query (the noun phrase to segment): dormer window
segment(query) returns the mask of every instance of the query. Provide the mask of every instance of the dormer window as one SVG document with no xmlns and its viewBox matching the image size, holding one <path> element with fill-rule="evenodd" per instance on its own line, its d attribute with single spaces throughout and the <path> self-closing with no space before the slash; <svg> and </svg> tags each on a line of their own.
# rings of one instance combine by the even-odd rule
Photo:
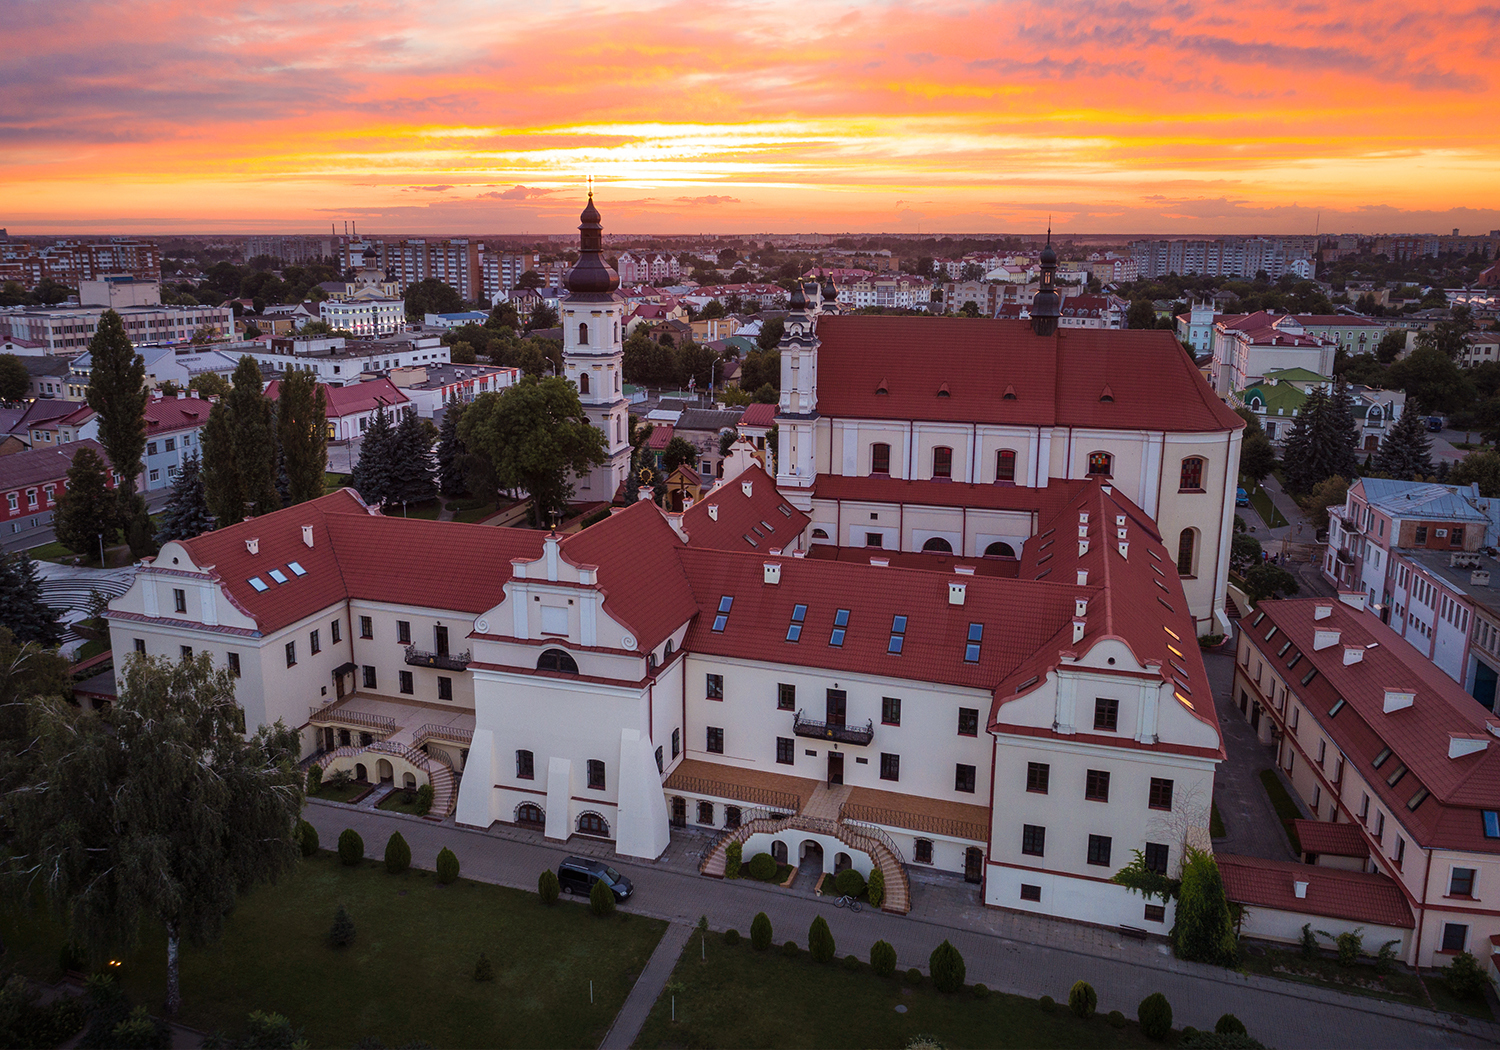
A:
<svg viewBox="0 0 1500 1050">
<path fill-rule="evenodd" d="M 952 449 L 945 446 L 938 446 L 933 449 L 932 464 L 932 475 L 934 479 L 951 479 L 952 473 Z"/>
<path fill-rule="evenodd" d="M 936 396 L 940 398 L 947 398 L 951 397 L 951 393 L 949 389 L 948 384 L 944 383 L 937 391 Z"/>
</svg>

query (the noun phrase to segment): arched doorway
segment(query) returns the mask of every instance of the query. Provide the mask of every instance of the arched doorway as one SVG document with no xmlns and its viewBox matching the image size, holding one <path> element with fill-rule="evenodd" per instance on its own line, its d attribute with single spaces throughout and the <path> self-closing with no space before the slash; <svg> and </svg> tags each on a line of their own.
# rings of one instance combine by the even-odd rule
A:
<svg viewBox="0 0 1500 1050">
<path fill-rule="evenodd" d="M 785 842 L 778 840 L 773 842 L 770 851 L 774 861 L 779 864 L 787 864 L 788 850 Z"/>
<path fill-rule="evenodd" d="M 849 855 L 843 852 L 838 852 L 835 857 L 834 868 L 835 874 L 841 873 L 852 866 L 852 861 Z"/>
<path fill-rule="evenodd" d="M 409 772 L 404 774 L 403 779 L 403 787 L 407 790 L 416 790 L 417 784 L 414 774 Z"/>
<path fill-rule="evenodd" d="M 922 551 L 927 552 L 952 553 L 952 547 L 949 541 L 941 537 L 932 537 L 923 544 Z"/>
<path fill-rule="evenodd" d="M 380 759 L 377 763 L 377 777 L 381 783 L 393 782 L 394 777 L 394 773 L 392 765 L 387 759 Z"/>
<path fill-rule="evenodd" d="M 368 783 L 368 773 L 364 763 L 357 763 L 355 767 L 355 779 L 360 782 L 364 783 Z"/>
</svg>

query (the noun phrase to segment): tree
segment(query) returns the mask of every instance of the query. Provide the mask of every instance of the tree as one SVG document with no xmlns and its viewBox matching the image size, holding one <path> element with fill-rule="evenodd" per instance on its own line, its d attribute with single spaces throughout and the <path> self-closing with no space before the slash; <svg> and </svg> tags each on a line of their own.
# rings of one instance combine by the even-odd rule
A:
<svg viewBox="0 0 1500 1050">
<path fill-rule="evenodd" d="M 276 417 L 279 443 L 288 483 L 287 505 L 295 505 L 322 496 L 324 489 L 324 477 L 327 467 L 326 395 L 314 372 L 295 369 L 286 373 L 280 385 Z"/>
<path fill-rule="evenodd" d="M 542 287 L 543 283 L 542 277 L 535 270 L 527 270 L 521 274 L 517 280 L 516 287 L 519 289 L 536 289 Z"/>
<path fill-rule="evenodd" d="M 1296 595 L 1300 589 L 1295 577 L 1279 566 L 1263 562 L 1248 570 L 1244 575 L 1245 588 L 1247 596 L 1252 604 L 1258 604 L 1261 600 L 1282 596 L 1288 597 Z"/>
<path fill-rule="evenodd" d="M 247 321 L 244 326 L 243 331 L 243 337 L 248 340 L 258 339 L 264 334 L 256 323 L 252 321 Z"/>
<path fill-rule="evenodd" d="M 762 350 L 769 352 L 778 348 L 785 329 L 785 319 L 777 317 L 764 321 L 760 332 L 757 337 L 757 343 Z"/>
<path fill-rule="evenodd" d="M 1419 405 L 1409 398 L 1401 416 L 1388 433 L 1373 461 L 1373 470 L 1397 480 L 1412 481 L 1419 476 L 1430 477 L 1434 471 L 1426 425 Z"/>
<path fill-rule="evenodd" d="M 0 401 L 21 401 L 27 397 L 30 381 L 30 375 L 25 365 L 17 355 L 3 352 L 0 356 Z"/>
<path fill-rule="evenodd" d="M 460 341 L 453 344 L 451 350 L 451 361 L 455 364 L 475 364 L 477 360 L 476 350 L 470 342 Z"/>
<path fill-rule="evenodd" d="M 1262 430 L 1247 434 L 1242 445 L 1240 467 L 1240 473 L 1259 482 L 1275 470 L 1277 459 L 1273 446 Z"/>
<path fill-rule="evenodd" d="M 709 301 L 704 307 L 699 316 L 703 319 L 713 319 L 725 317 L 726 311 L 724 305 L 716 298 Z"/>
<path fill-rule="evenodd" d="M 676 383 L 676 363 L 670 349 L 651 337 L 643 324 L 625 340 L 623 347 L 623 376 L 626 381 L 635 384 L 650 386 L 664 386 Z"/>
<path fill-rule="evenodd" d="M 1384 334 L 1375 349 L 1376 359 L 1382 364 L 1391 364 L 1406 348 L 1406 333 L 1399 329 L 1393 329 Z"/>
<path fill-rule="evenodd" d="M 485 323 L 485 328 L 496 329 L 506 328 L 513 332 L 522 326 L 519 315 L 513 303 L 506 301 L 495 305 Z"/>
<path fill-rule="evenodd" d="M 1347 498 L 1348 482 L 1343 476 L 1335 475 L 1319 482 L 1309 493 L 1298 500 L 1299 505 L 1305 514 L 1313 520 L 1315 528 L 1324 529 L 1328 527 L 1328 509 L 1332 506 L 1343 505 Z"/>
<path fill-rule="evenodd" d="M 1456 485 L 1478 484 L 1480 495 L 1489 498 L 1500 496 L 1500 451 L 1491 449 L 1469 453 L 1453 468 L 1448 481 Z"/>
<path fill-rule="evenodd" d="M 56 646 L 61 640 L 62 630 L 58 622 L 59 614 L 43 601 L 36 564 L 25 551 L 14 554 L 0 553 L 0 628 L 9 633 L 0 646 L 1 651 L 11 635 L 19 643 L 37 643 L 46 647 Z"/>
<path fill-rule="evenodd" d="M 465 309 L 466 303 L 460 294 L 449 285 L 435 278 L 428 278 L 409 285 L 404 294 L 406 315 L 413 321 L 420 321 L 424 315 L 461 312 Z"/>
<path fill-rule="evenodd" d="M 437 465 L 437 484 L 442 496 L 457 497 L 467 495 L 464 476 L 464 460 L 467 450 L 458 436 L 458 424 L 465 406 L 454 397 L 448 403 L 440 429 L 436 453 Z"/>
<path fill-rule="evenodd" d="M 190 539 L 214 528 L 214 521 L 208 505 L 198 455 L 194 453 L 185 459 L 173 484 L 163 515 L 161 527 L 156 535 L 156 544 L 161 545 L 173 540 Z"/>
<path fill-rule="evenodd" d="M 1261 545 L 1255 537 L 1243 532 L 1236 532 L 1232 537 L 1230 558 L 1231 564 L 1237 571 L 1242 573 L 1253 567 L 1261 564 L 1263 554 Z"/>
<path fill-rule="evenodd" d="M 543 301 L 534 306 L 524 326 L 527 332 L 556 327 L 559 323 L 558 311 Z"/>
<path fill-rule="evenodd" d="M 144 359 L 134 351 L 119 314 L 107 309 L 101 316 L 94 336 L 88 345 L 93 364 L 86 396 L 88 405 L 97 415 L 99 439 L 118 477 L 116 496 L 119 506 L 119 519 L 122 524 L 138 516 L 143 507 L 137 508 L 133 499 L 146 445 L 144 411 L 149 396 L 146 388 Z"/>
<path fill-rule="evenodd" d="M 105 544 L 112 542 L 118 527 L 119 504 L 114 494 L 109 491 L 105 461 L 89 447 L 77 450 L 68 472 L 66 489 L 58 498 L 54 521 L 54 531 L 59 542 L 76 553 L 91 554 L 99 550 L 102 538 Z"/>
<path fill-rule="evenodd" d="M 437 496 L 432 455 L 431 424 L 413 411 L 406 411 L 392 433 L 390 449 L 391 491 L 392 502 L 419 503 L 433 499 Z"/>
<path fill-rule="evenodd" d="M 962 990 L 966 974 L 965 962 L 957 949 L 946 939 L 931 952 L 929 960 L 929 972 L 937 989 L 941 992 L 952 994 Z"/>
<path fill-rule="evenodd" d="M 969 318 L 976 318 L 980 317 L 980 311 L 977 302 L 970 300 L 966 300 L 958 312 L 958 316 Z"/>
<path fill-rule="evenodd" d="M 209 653 L 193 659 L 178 661 L 132 655 L 124 670 L 123 687 L 110 711 L 86 715 L 59 701 L 32 702 L 34 767 L 23 789 L 8 794 L 3 805 L 16 837 L 11 871 L 31 893 L 39 891 L 69 918 L 72 931 L 95 950 L 133 945 L 146 918 L 162 923 L 167 933 L 167 1009 L 175 1015 L 181 1004 L 177 964 L 181 941 L 202 945 L 216 939 L 239 894 L 291 871 L 299 852 L 293 831 L 303 802 L 302 776 L 295 764 L 300 748 L 296 732 L 279 723 L 245 736 L 242 711 L 234 705 L 234 679 L 227 668 L 215 670 Z"/>
<path fill-rule="evenodd" d="M 1286 440 L 1283 458 L 1286 486 L 1293 493 L 1306 494 L 1330 476 L 1354 477 L 1358 471 L 1357 449 L 1358 433 L 1350 408 L 1352 401 L 1345 384 L 1337 383 L 1332 397 L 1319 388 L 1309 394 Z"/>
<path fill-rule="evenodd" d="M 212 409 L 203 434 L 203 472 L 207 500 L 219 527 L 225 527 L 255 515 L 280 509 L 281 502 L 275 487 L 277 459 L 276 407 L 264 396 L 260 370 L 253 357 L 242 356 L 235 370 L 232 388 Z"/>
<path fill-rule="evenodd" d="M 1442 350 L 1434 346 L 1419 346 L 1411 354 L 1391 366 L 1386 377 L 1390 386 L 1405 391 L 1408 396 L 1437 411 L 1452 412 L 1462 408 L 1474 399 L 1474 388 L 1457 364 Z"/>
<path fill-rule="evenodd" d="M 383 404 L 379 405 L 361 441 L 359 458 L 352 471 L 351 484 L 367 504 L 374 505 L 398 501 L 399 497 L 394 496 L 396 484 L 394 459 L 395 453 L 395 430 Z"/>
<path fill-rule="evenodd" d="M 810 924 L 808 935 L 808 948 L 813 961 L 820 963 L 831 962 L 836 954 L 836 944 L 825 918 L 817 914 Z"/>
<path fill-rule="evenodd" d="M 1211 854 L 1190 846 L 1185 851 L 1176 922 L 1172 935 L 1178 956 L 1184 959 L 1227 966 L 1233 966 L 1237 953 L 1237 946 L 1228 903 L 1216 862 Z"/>
<path fill-rule="evenodd" d="M 231 389 L 230 382 L 216 373 L 209 372 L 193 377 L 188 385 L 190 391 L 197 392 L 199 396 L 205 399 L 221 398 L 227 395 Z"/>
<path fill-rule="evenodd" d="M 1127 312 L 1127 327 L 1131 329 L 1153 329 L 1157 327 L 1157 320 L 1153 301 L 1146 299 L 1138 299 L 1132 302 Z"/>
<path fill-rule="evenodd" d="M 527 377 L 518 384 L 502 392 L 481 394 L 467 409 L 459 425 L 459 437 L 470 450 L 485 456 L 501 488 L 524 488 L 531 498 L 531 523 L 538 527 L 563 510 L 573 491 L 571 475 L 580 474 L 605 461 L 605 438 L 584 413 L 575 387 L 562 377 Z"/>
<path fill-rule="evenodd" d="M 681 436 L 675 436 L 669 441 L 662 454 L 662 464 L 664 472 L 669 474 L 684 464 L 694 464 L 697 459 L 697 450 L 691 443 Z"/>
</svg>

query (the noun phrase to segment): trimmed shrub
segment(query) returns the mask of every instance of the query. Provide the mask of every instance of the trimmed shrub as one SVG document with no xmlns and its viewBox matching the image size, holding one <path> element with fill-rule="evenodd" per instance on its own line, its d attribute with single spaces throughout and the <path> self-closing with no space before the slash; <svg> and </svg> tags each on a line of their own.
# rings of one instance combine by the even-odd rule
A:
<svg viewBox="0 0 1500 1050">
<path fill-rule="evenodd" d="M 882 906 L 885 894 L 885 881 L 882 871 L 878 867 L 872 869 L 870 876 L 866 885 L 866 894 L 870 904 L 877 908 Z"/>
<path fill-rule="evenodd" d="M 815 917 L 810 926 L 808 934 L 809 952 L 815 962 L 826 963 L 832 961 L 836 954 L 836 947 L 834 938 L 824 918 L 820 915 Z"/>
<path fill-rule="evenodd" d="M 734 879 L 740 877 L 742 864 L 743 848 L 743 843 L 737 841 L 730 844 L 726 849 L 725 870 L 725 878 Z"/>
<path fill-rule="evenodd" d="M 982 983 L 977 983 L 971 987 L 976 999 L 988 999 L 990 992 L 986 985 Z"/>
<path fill-rule="evenodd" d="M 1127 1022 L 1125 1015 L 1120 1010 L 1112 1010 L 1107 1016 L 1107 1022 L 1113 1027 L 1117 1029 L 1124 1028 Z"/>
<path fill-rule="evenodd" d="M 353 829 L 345 829 L 340 836 L 338 846 L 338 852 L 341 863 L 345 866 L 355 866 L 364 858 L 364 847 L 362 839 Z"/>
<path fill-rule="evenodd" d="M 791 958 L 797 957 L 800 953 L 800 949 L 795 941 L 789 940 L 783 944 L 782 949 L 784 956 Z"/>
<path fill-rule="evenodd" d="M 870 952 L 870 964 L 873 972 L 882 977 L 889 977 L 895 973 L 897 962 L 897 953 L 893 946 L 883 940 L 877 940 L 872 946 Z"/>
<path fill-rule="evenodd" d="M 857 956 L 850 954 L 845 957 L 843 961 L 843 965 L 846 971 L 854 972 L 860 968 L 861 963 Z"/>
<path fill-rule="evenodd" d="M 855 868 L 849 868 L 837 874 L 834 882 L 835 890 L 840 896 L 859 897 L 865 892 L 866 884 L 864 877 Z"/>
<path fill-rule="evenodd" d="M 1450 990 L 1455 997 L 1462 999 L 1481 997 L 1489 979 L 1471 952 L 1464 951 L 1455 956 L 1452 963 L 1443 970 L 1443 976 Z"/>
<path fill-rule="evenodd" d="M 306 820 L 299 820 L 296 831 L 300 852 L 303 857 L 311 857 L 317 853 L 320 845 L 317 829 Z"/>
<path fill-rule="evenodd" d="M 1304 959 L 1313 959 L 1318 953 L 1318 945 L 1316 936 L 1312 930 L 1309 923 L 1302 925 L 1299 946 L 1300 957 Z"/>
<path fill-rule="evenodd" d="M 1184 1029 L 1177 1042 L 1177 1046 L 1189 1050 L 1265 1050 L 1264 1044 L 1248 1035 L 1236 1033 L 1220 1034 L 1213 1032 Z"/>
<path fill-rule="evenodd" d="M 555 872 L 550 869 L 545 869 L 538 878 L 538 894 L 542 903 L 549 906 L 555 904 L 560 894 L 560 885 Z"/>
<path fill-rule="evenodd" d="M 409 869 L 411 860 L 411 850 L 399 832 L 392 832 L 385 850 L 384 860 L 388 873 L 394 875 L 402 874 Z"/>
<path fill-rule="evenodd" d="M 1322 935 L 1334 941 L 1338 965 L 1348 968 L 1356 965 L 1363 952 L 1362 926 L 1352 931 L 1344 931 L 1336 936 L 1325 931 L 1317 931 Z"/>
<path fill-rule="evenodd" d="M 920 984 L 923 979 L 923 975 L 919 968 L 913 967 L 906 971 L 906 977 L 913 985 Z"/>
<path fill-rule="evenodd" d="M 172 1031 L 166 1022 L 151 1016 L 146 1006 L 136 1006 L 126 1018 L 118 1022 L 110 1032 L 107 1045 L 125 1050 L 149 1050 L 170 1047 Z"/>
<path fill-rule="evenodd" d="M 736 946 L 742 939 L 740 933 L 735 928 L 730 928 L 725 930 L 723 937 L 724 943 L 728 946 Z"/>
<path fill-rule="evenodd" d="M 1189 846 L 1183 866 L 1178 900 L 1177 919 L 1173 932 L 1174 946 L 1179 958 L 1232 967 L 1236 962 L 1238 947 L 1228 903 L 1220 874 L 1213 856 Z"/>
<path fill-rule="evenodd" d="M 1170 1035 L 1172 1028 L 1172 1010 L 1168 1001 L 1161 992 L 1153 993 L 1142 1000 L 1138 1007 L 1137 1016 L 1142 1032 L 1150 1038 L 1157 1040 L 1164 1040 Z"/>
<path fill-rule="evenodd" d="M 1232 1013 L 1226 1013 L 1219 1018 L 1214 1029 L 1215 1033 L 1223 1035 L 1232 1034 L 1247 1034 L 1247 1030 L 1244 1024 Z"/>
<path fill-rule="evenodd" d="M 333 948 L 346 948 L 352 944 L 356 935 L 355 927 L 345 906 L 341 904 L 337 910 L 329 934 L 329 942 Z"/>
<path fill-rule="evenodd" d="M 1055 1011 L 1057 1003 L 1051 996 L 1045 995 L 1039 998 L 1039 1004 L 1042 1010 L 1047 1013 L 1051 1013 Z"/>
<path fill-rule="evenodd" d="M 430 782 L 421 785 L 416 791 L 416 814 L 421 815 L 429 814 L 434 801 L 435 791 Z"/>
<path fill-rule="evenodd" d="M 773 930 L 772 925 L 766 913 L 760 912 L 753 918 L 750 930 L 750 936 L 752 947 L 758 951 L 765 951 L 771 946 L 773 939 Z"/>
<path fill-rule="evenodd" d="M 481 952 L 475 965 L 472 976 L 475 982 L 488 982 L 496 979 L 493 965 L 485 953 Z"/>
<path fill-rule="evenodd" d="M 601 917 L 608 917 L 616 911 L 616 902 L 613 892 L 602 879 L 595 881 L 590 893 L 590 908 L 595 915 Z"/>
<path fill-rule="evenodd" d="M 308 768 L 306 784 L 306 795 L 314 795 L 321 789 L 323 776 L 323 771 L 320 766 L 314 765 Z"/>
<path fill-rule="evenodd" d="M 753 856 L 748 865 L 748 870 L 751 877 L 761 881 L 771 881 L 775 877 L 777 870 L 777 865 L 773 857 L 767 853 L 760 853 Z"/>
<path fill-rule="evenodd" d="M 437 881 L 441 884 L 446 885 L 455 881 L 459 877 L 460 865 L 458 858 L 449 848 L 445 847 L 439 853 L 436 860 L 436 867 Z"/>
<path fill-rule="evenodd" d="M 1085 1019 L 1093 1016 L 1097 1007 L 1097 994 L 1091 985 L 1085 981 L 1079 980 L 1070 990 L 1068 1002 L 1069 1008 L 1076 1016 Z"/>
<path fill-rule="evenodd" d="M 965 964 L 960 952 L 946 939 L 931 953 L 929 960 L 929 971 L 932 976 L 935 987 L 942 992 L 951 994 L 962 990 L 965 982 L 966 970 Z"/>
</svg>

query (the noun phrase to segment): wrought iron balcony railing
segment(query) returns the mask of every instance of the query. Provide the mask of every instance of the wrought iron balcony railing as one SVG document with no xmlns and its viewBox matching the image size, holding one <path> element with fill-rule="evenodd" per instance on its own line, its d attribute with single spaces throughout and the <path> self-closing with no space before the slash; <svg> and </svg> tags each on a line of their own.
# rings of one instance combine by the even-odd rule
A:
<svg viewBox="0 0 1500 1050">
<path fill-rule="evenodd" d="M 406 665 L 461 671 L 465 671 L 471 659 L 470 650 L 459 653 L 438 653 L 418 649 L 414 646 L 408 646 L 405 651 L 405 661 Z"/>
<path fill-rule="evenodd" d="M 874 733 L 872 721 L 867 721 L 865 726 L 834 724 L 805 718 L 800 710 L 794 716 L 793 731 L 798 736 L 830 740 L 842 743 L 863 746 L 871 743 Z"/>
</svg>

